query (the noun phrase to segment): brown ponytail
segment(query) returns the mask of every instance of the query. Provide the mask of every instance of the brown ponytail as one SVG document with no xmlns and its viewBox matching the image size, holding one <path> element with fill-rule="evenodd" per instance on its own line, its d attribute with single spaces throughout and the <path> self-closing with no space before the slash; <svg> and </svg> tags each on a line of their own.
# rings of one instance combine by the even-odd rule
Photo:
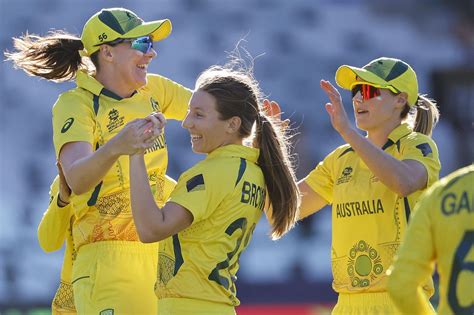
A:
<svg viewBox="0 0 474 315">
<path fill-rule="evenodd" d="M 260 91 L 257 83 L 254 79 L 250 70 L 241 68 L 235 70 L 235 65 L 241 60 L 237 59 L 224 67 L 215 66 L 208 69 L 201 74 L 196 83 L 196 90 L 206 91 L 215 97 L 218 111 L 222 120 L 226 120 L 237 115 L 241 120 L 241 125 L 239 131 L 241 138 L 249 138 L 252 134 L 252 129 L 255 125 L 255 132 L 252 143 L 256 147 L 260 149 L 258 163 L 262 170 L 267 188 L 270 204 L 272 208 L 271 220 L 272 228 L 272 239 L 278 239 L 293 227 L 297 219 L 300 197 L 288 148 L 288 141 L 274 122 L 261 111 L 259 104 Z"/>
<path fill-rule="evenodd" d="M 85 69 L 88 71 L 92 71 L 91 65 L 83 61 L 79 53 L 84 47 L 80 39 L 75 36 L 62 31 L 52 31 L 45 37 L 29 34 L 24 35 L 18 38 L 13 38 L 14 52 L 5 52 L 5 56 L 14 63 L 14 67 L 25 71 L 28 75 L 41 77 L 54 82 L 59 82 L 68 81 L 74 79 L 79 69 Z"/>
<path fill-rule="evenodd" d="M 273 223 L 272 234 L 272 239 L 278 239 L 293 227 L 298 216 L 298 210 L 300 202 L 300 194 L 296 183 L 296 179 L 290 158 L 289 145 L 277 124 L 272 122 L 270 117 L 260 114 L 256 124 L 256 133 L 254 142 L 260 150 L 260 154 L 258 162 L 264 174 L 267 187 L 272 208 L 272 218 Z"/>
<path fill-rule="evenodd" d="M 415 106 L 410 107 L 407 103 L 404 109 L 401 114 L 401 118 L 404 119 L 410 114 L 415 116 L 414 119 L 414 125 L 413 130 L 417 132 L 422 133 L 431 137 L 432 132 L 436 125 L 439 120 L 439 111 L 434 100 L 429 98 L 424 95 L 419 95 Z"/>
</svg>

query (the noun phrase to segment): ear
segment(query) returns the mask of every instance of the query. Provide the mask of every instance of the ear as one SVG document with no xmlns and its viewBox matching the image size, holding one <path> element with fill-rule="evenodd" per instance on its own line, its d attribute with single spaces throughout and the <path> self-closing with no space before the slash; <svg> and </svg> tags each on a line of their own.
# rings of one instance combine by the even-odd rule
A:
<svg viewBox="0 0 474 315">
<path fill-rule="evenodd" d="M 227 126 L 227 132 L 232 134 L 237 133 L 239 132 L 240 128 L 242 122 L 240 117 L 236 116 L 234 116 L 227 120 L 228 125 Z"/>
<path fill-rule="evenodd" d="M 102 56 L 104 60 L 108 61 L 112 60 L 113 55 L 112 51 L 112 47 L 108 45 L 101 45 L 100 48 L 100 53 Z"/>
<path fill-rule="evenodd" d="M 408 97 L 407 93 L 403 92 L 397 95 L 397 98 L 396 107 L 399 108 L 403 109 L 406 103 L 407 103 L 407 99 Z"/>
</svg>

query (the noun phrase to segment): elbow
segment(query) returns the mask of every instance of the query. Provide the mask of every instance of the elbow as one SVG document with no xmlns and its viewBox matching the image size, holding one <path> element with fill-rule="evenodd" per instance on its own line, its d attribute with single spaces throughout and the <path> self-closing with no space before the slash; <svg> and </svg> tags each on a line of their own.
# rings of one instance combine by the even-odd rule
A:
<svg viewBox="0 0 474 315">
<path fill-rule="evenodd" d="M 38 237 L 38 241 L 41 248 L 44 252 L 48 253 L 53 252 L 59 249 L 60 249 L 61 245 L 59 245 L 59 246 L 50 240 L 44 239 L 40 237 Z"/>
<path fill-rule="evenodd" d="M 81 195 L 91 190 L 86 187 L 81 186 L 83 185 L 75 184 L 71 184 L 70 187 L 73 194 L 77 195 Z"/>
<path fill-rule="evenodd" d="M 395 193 L 402 197 L 406 197 L 413 193 L 417 190 L 410 182 L 404 182 L 402 183 L 398 183 L 393 189 Z"/>
<path fill-rule="evenodd" d="M 160 235 L 156 233 L 151 229 L 150 228 L 142 227 L 141 228 L 137 227 L 137 233 L 139 237 L 140 242 L 145 243 L 152 243 L 160 241 L 164 238 Z"/>
</svg>

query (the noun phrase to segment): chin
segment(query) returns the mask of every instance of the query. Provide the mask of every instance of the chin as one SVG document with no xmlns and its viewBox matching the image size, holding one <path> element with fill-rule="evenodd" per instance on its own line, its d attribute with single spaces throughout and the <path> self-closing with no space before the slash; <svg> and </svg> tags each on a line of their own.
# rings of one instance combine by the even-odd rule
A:
<svg viewBox="0 0 474 315">
<path fill-rule="evenodd" d="M 195 153 L 202 154 L 207 152 L 203 152 L 199 147 L 192 146 L 192 151 Z"/>
</svg>

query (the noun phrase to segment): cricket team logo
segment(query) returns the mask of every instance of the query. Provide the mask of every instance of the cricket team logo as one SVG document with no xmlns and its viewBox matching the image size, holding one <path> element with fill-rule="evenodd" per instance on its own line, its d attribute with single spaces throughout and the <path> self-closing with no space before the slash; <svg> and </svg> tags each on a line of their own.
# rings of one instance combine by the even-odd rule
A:
<svg viewBox="0 0 474 315">
<path fill-rule="evenodd" d="M 150 98 L 150 103 L 152 108 L 154 112 L 159 112 L 161 111 L 159 103 L 151 97 Z"/>
</svg>

